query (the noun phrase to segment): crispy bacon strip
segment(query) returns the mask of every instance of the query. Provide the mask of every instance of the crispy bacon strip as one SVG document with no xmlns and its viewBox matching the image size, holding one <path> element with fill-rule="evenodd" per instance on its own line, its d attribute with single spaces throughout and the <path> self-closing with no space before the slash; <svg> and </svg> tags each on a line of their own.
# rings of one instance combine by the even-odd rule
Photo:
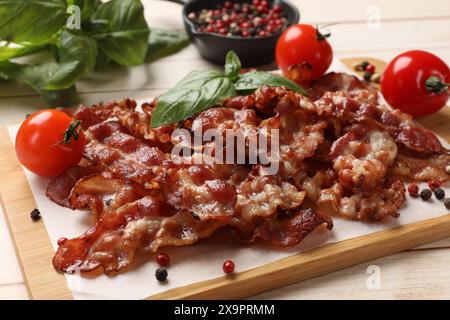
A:
<svg viewBox="0 0 450 320">
<path fill-rule="evenodd" d="M 85 167 L 78 166 L 71 168 L 63 174 L 50 180 L 49 185 L 48 183 L 46 194 L 51 200 L 60 205 L 66 207 L 71 207 L 68 199 L 71 191 L 75 184 L 81 179 L 89 176 L 103 171 L 103 168 L 99 166 L 87 166 Z"/>
<path fill-rule="evenodd" d="M 298 97 L 286 95 L 280 99 L 275 109 L 277 113 L 275 116 L 263 121 L 258 128 L 263 128 L 268 130 L 273 129 L 279 129 L 281 168 L 280 167 L 281 174 L 284 178 L 288 178 L 294 175 L 301 167 L 304 160 L 312 156 L 320 145 L 324 140 L 324 130 L 328 124 L 324 121 L 309 117 L 307 112 L 300 108 L 300 103 Z"/>
<path fill-rule="evenodd" d="M 450 175 L 446 172 L 446 168 L 450 163 L 450 155 L 444 154 L 433 155 L 423 158 L 416 157 L 399 154 L 396 159 L 393 165 L 390 169 L 390 173 L 393 175 L 406 178 L 417 181 L 428 181 L 435 180 L 443 182 L 450 180 Z"/>
<path fill-rule="evenodd" d="M 309 234 L 321 225 L 325 225 L 329 231 L 333 228 L 333 223 L 330 217 L 310 208 L 306 209 L 286 212 L 280 211 L 273 217 L 267 218 L 260 217 L 247 221 L 235 217 L 230 224 L 233 234 L 241 241 L 250 243 L 254 242 L 258 239 L 268 241 L 275 245 L 285 247 L 293 246 L 298 244 Z"/>
<path fill-rule="evenodd" d="M 278 209 L 287 210 L 292 210 L 299 207 L 303 202 L 305 195 L 305 191 L 299 191 L 295 186 L 288 182 L 283 181 L 279 176 L 264 176 L 252 174 L 237 187 L 238 196 L 237 197 L 236 210 L 239 214 L 240 218 L 246 221 L 250 221 L 257 217 L 270 217 L 274 215 Z"/>
<path fill-rule="evenodd" d="M 76 209 L 89 208 L 94 214 L 97 217 L 105 211 L 110 211 L 141 198 L 151 193 L 151 191 L 146 189 L 140 185 L 131 181 L 124 181 L 116 179 L 99 174 L 95 174 L 80 179 L 73 187 L 68 198 L 71 208 Z"/>
<path fill-rule="evenodd" d="M 122 110 L 128 110 L 132 111 L 136 108 L 136 104 L 135 100 L 128 99 L 124 99 L 118 102 L 114 101 L 107 103 L 99 103 L 89 107 L 90 106 L 81 105 L 74 110 L 66 110 L 67 113 L 74 118 L 81 121 L 82 128 L 86 130 L 93 125 L 100 123 L 114 116 L 113 112 L 116 107 Z"/>
<path fill-rule="evenodd" d="M 376 90 L 367 82 L 361 80 L 355 76 L 343 73 L 330 72 L 312 83 L 311 87 L 308 91 L 310 99 L 314 101 L 320 99 L 326 92 L 330 92 L 343 91 L 347 93 L 353 97 L 357 97 L 364 91 L 368 93 L 364 98 L 365 101 L 369 101 L 370 103 L 377 104 L 378 98 L 378 94 Z"/>
<path fill-rule="evenodd" d="M 86 158 L 95 163 L 101 164 L 118 179 L 129 179 L 150 189 L 155 187 L 153 180 L 164 175 L 164 168 L 162 166 L 166 159 L 165 154 L 157 148 L 148 146 L 133 136 L 121 130 L 122 127 L 116 122 L 103 122 L 89 128 L 88 133 L 90 141 L 86 146 L 84 154 Z"/>
<path fill-rule="evenodd" d="M 195 218 L 189 212 L 181 211 L 174 214 L 161 197 L 157 196 L 147 196 L 134 202 L 125 205 L 115 210 L 103 214 L 95 225 L 88 230 L 85 234 L 77 238 L 65 241 L 58 249 L 53 259 L 53 264 L 57 270 L 71 273 L 77 270 L 84 272 L 91 271 L 101 267 L 105 273 L 110 274 L 125 270 L 133 260 L 137 251 L 156 252 L 160 246 L 179 246 L 192 244 L 201 239 L 209 236 L 226 222 L 222 220 L 201 221 Z"/>
<path fill-rule="evenodd" d="M 392 111 L 386 107 L 371 103 L 371 101 L 363 100 L 359 100 L 342 91 L 338 92 L 328 92 L 324 94 L 322 98 L 316 101 L 318 115 L 325 118 L 338 120 L 341 128 L 355 123 L 368 122 L 373 122 L 380 126 L 390 133 L 397 143 L 411 152 L 427 155 L 434 154 L 444 154 L 449 152 L 445 147 L 444 148 L 434 133 L 421 127 L 414 123 L 411 117 L 397 110 Z"/>
<path fill-rule="evenodd" d="M 354 220 L 369 220 L 378 221 L 382 219 L 386 216 L 391 216 L 395 218 L 399 216 L 398 210 L 402 207 L 405 201 L 405 189 L 403 183 L 398 180 L 385 183 L 367 193 L 358 193 L 348 196 L 344 196 L 344 191 L 339 184 L 335 184 L 332 188 L 323 190 L 317 203 L 318 208 L 327 212 L 334 212 Z"/>
<path fill-rule="evenodd" d="M 333 167 L 338 176 L 340 184 L 345 188 L 352 190 L 361 190 L 365 191 L 373 189 L 382 184 L 386 175 L 387 169 L 393 162 L 397 155 L 397 147 L 394 141 L 387 132 L 362 124 L 351 126 L 347 133 L 335 141 L 331 148 L 330 156 L 333 161 Z"/>
</svg>

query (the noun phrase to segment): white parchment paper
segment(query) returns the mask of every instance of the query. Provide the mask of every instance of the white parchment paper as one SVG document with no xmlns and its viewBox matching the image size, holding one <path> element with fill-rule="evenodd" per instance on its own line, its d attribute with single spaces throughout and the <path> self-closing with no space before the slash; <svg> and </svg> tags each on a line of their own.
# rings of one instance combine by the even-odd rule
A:
<svg viewBox="0 0 450 320">
<path fill-rule="evenodd" d="M 237 272 L 246 270 L 266 264 L 296 253 L 322 245 L 364 235 L 385 229 L 422 220 L 433 218 L 448 213 L 442 202 L 437 200 L 434 196 L 427 202 L 407 196 L 406 206 L 400 210 L 401 215 L 398 219 L 388 218 L 378 223 L 355 222 L 333 216 L 334 226 L 333 231 L 317 230 L 311 234 L 297 247 L 286 249 L 275 248 L 262 244 L 244 245 L 236 241 L 228 235 L 220 232 L 209 239 L 200 242 L 192 246 L 175 248 L 169 248 L 165 251 L 171 256 L 171 265 L 168 269 L 169 274 L 168 281 L 162 285 L 155 279 L 154 272 L 158 266 L 154 261 L 154 255 L 140 258 L 137 264 L 132 269 L 125 273 L 110 277 L 104 275 L 96 277 L 83 277 L 78 274 L 65 276 L 75 299 L 141 299 L 170 289 L 221 276 L 223 275 L 222 266 L 224 260 L 231 259 L 235 262 Z M 47 185 L 49 180 L 37 177 L 24 168 L 27 178 L 53 245 L 57 250 L 57 240 L 61 237 L 69 238 L 78 236 L 85 232 L 91 225 L 92 219 L 88 212 L 72 210 L 58 206 L 49 200 L 45 195 Z M 333 61 L 332 70 L 350 72 L 338 61 Z M 19 126 L 14 126 L 7 128 L 13 141 Z M 442 188 L 450 195 L 450 189 L 447 185 Z M 426 186 L 422 183 L 421 188 Z"/>
</svg>

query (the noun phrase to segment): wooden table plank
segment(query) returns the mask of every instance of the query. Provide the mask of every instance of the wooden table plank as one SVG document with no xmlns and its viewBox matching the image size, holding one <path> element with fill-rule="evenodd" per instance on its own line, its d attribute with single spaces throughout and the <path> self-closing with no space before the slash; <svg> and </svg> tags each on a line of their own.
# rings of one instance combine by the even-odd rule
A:
<svg viewBox="0 0 450 320">
<path fill-rule="evenodd" d="M 447 0 L 433 0 L 429 1 L 417 0 L 347 0 L 343 1 L 329 0 L 289 0 L 293 3 L 296 4 L 300 11 L 302 16 L 302 22 L 313 23 L 330 23 L 338 21 L 342 21 L 365 22 L 371 11 L 379 9 L 383 20 L 391 20 L 416 19 L 443 17 L 450 17 L 450 7 Z M 341 8 L 345 5 L 345 9 Z"/>
<path fill-rule="evenodd" d="M 450 271 L 447 267 L 450 263 L 450 249 L 408 251 L 378 259 L 319 277 L 259 295 L 253 298 L 260 299 L 448 299 L 450 291 Z M 380 271 L 381 285 L 379 289 L 368 289 L 367 282 L 373 274 L 368 272 L 368 266 L 373 266 Z"/>
<path fill-rule="evenodd" d="M 448 19 L 407 21 L 396 21 L 382 22 L 380 30 L 369 30 L 364 22 L 358 23 L 345 23 L 330 27 L 333 35 L 330 40 L 336 55 L 352 52 L 356 55 L 361 51 L 379 51 L 395 49 L 396 54 L 409 49 L 424 49 L 441 48 L 450 49 L 450 15 Z M 81 93 L 87 93 L 123 90 L 166 89 L 172 86 L 189 71 L 197 69 L 214 67 L 203 60 L 195 49 L 191 46 L 179 53 L 153 63 L 131 68 L 114 67 L 107 71 L 97 72 L 77 83 L 77 90 Z M 178 13 L 167 9 L 179 10 L 178 5 L 171 3 L 158 3 L 157 8 L 163 8 L 167 10 L 147 10 L 151 16 L 156 15 L 157 27 L 174 28 L 174 21 L 180 20 Z M 35 92 L 27 86 L 18 85 L 14 82 L 4 82 L 0 88 L 0 97 L 35 96 Z M 450 61 L 450 56 L 441 56 L 445 61 Z M 155 18 L 148 17 L 151 26 Z M 160 16 L 156 12 L 161 12 Z M 410 31 L 414 27 L 414 32 Z"/>
</svg>

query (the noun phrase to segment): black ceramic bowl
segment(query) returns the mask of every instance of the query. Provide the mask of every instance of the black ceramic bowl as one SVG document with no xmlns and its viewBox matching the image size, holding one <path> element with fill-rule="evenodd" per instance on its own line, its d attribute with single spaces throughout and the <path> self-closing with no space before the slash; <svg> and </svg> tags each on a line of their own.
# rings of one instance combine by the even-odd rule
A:
<svg viewBox="0 0 450 320">
<path fill-rule="evenodd" d="M 223 64 L 228 51 L 233 50 L 239 56 L 244 67 L 251 67 L 271 63 L 274 59 L 275 47 L 278 39 L 284 29 L 266 37 L 245 38 L 234 36 L 226 36 L 217 34 L 201 32 L 197 31 L 193 22 L 188 17 L 189 13 L 199 11 L 202 9 L 215 9 L 217 5 L 226 1 L 224 0 L 200 0 L 182 1 L 178 0 L 175 2 L 186 2 L 183 9 L 183 18 L 186 30 L 202 57 L 211 62 L 218 64 Z M 269 0 L 272 5 L 276 3 L 281 5 L 288 21 L 287 27 L 298 23 L 300 16 L 299 12 L 296 7 L 288 2 L 279 0 Z M 232 2 L 241 3 L 250 2 L 252 1 L 240 1 L 232 0 Z"/>
</svg>

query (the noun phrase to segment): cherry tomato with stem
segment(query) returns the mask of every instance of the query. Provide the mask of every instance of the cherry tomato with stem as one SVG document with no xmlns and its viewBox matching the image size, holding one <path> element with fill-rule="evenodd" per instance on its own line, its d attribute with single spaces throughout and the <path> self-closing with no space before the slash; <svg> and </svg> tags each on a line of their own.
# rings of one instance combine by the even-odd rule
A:
<svg viewBox="0 0 450 320">
<path fill-rule="evenodd" d="M 15 145 L 16 153 L 19 160 L 27 169 L 37 175 L 45 177 L 53 177 L 61 174 L 79 163 L 82 157 L 86 143 L 84 134 L 80 127 L 80 122 L 71 118 L 65 113 L 61 111 L 53 109 L 46 109 L 37 112 L 29 116 L 22 124 L 17 133 Z"/>
<path fill-rule="evenodd" d="M 315 80 L 320 78 L 327 70 L 332 63 L 333 55 L 333 50 L 327 40 L 330 34 L 322 34 L 317 27 L 305 24 L 297 24 L 286 29 L 282 34 L 277 42 L 275 55 L 277 65 L 283 72 L 287 72 L 291 68 L 298 66 L 305 65 L 309 66 L 311 70 L 310 80 Z"/>
<path fill-rule="evenodd" d="M 435 112 L 442 108 L 446 103 L 449 97 L 450 70 L 446 63 L 436 56 L 428 52 L 419 50 L 414 50 L 400 54 L 391 61 L 384 72 L 381 81 L 381 90 L 385 99 L 391 106 L 411 115 L 414 117 L 421 117 Z"/>
</svg>

